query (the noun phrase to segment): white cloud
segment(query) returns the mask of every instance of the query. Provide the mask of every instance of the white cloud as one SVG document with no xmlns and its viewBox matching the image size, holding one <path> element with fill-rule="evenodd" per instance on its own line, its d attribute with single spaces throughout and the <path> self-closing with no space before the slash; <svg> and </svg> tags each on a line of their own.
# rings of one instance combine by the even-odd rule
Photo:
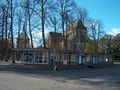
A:
<svg viewBox="0 0 120 90">
<path fill-rule="evenodd" d="M 114 36 L 118 34 L 119 32 L 120 34 L 120 28 L 112 28 L 112 30 L 107 33 L 110 34 Z"/>
<path fill-rule="evenodd" d="M 37 37 L 42 37 L 42 32 L 40 31 L 33 31 L 32 34 Z"/>
<path fill-rule="evenodd" d="M 42 44 L 42 31 L 40 31 L 36 29 L 37 30 L 32 31 L 33 39 L 34 46 L 36 47 Z M 45 34 L 46 38 L 48 34 L 49 32 L 49 31 L 46 27 L 45 30 Z"/>
<path fill-rule="evenodd" d="M 36 30 L 33 31 L 32 34 L 37 37 L 42 38 L 42 31 L 40 31 L 36 29 Z M 46 27 L 45 29 L 44 33 L 45 31 L 45 36 L 47 36 L 49 32 L 49 31 Z"/>
</svg>

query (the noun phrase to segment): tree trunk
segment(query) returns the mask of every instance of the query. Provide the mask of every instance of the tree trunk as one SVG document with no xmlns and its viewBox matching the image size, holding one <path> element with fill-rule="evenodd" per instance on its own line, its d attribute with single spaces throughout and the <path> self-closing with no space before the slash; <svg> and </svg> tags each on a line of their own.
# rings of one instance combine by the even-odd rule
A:
<svg viewBox="0 0 120 90">
<path fill-rule="evenodd" d="M 41 17 L 42 21 L 42 36 L 44 48 L 46 48 L 45 35 L 44 30 L 45 18 L 44 5 L 43 0 L 41 0 L 42 7 L 41 5 L 42 11 L 42 19 Z"/>
<path fill-rule="evenodd" d="M 57 22 L 56 21 L 56 17 L 54 17 L 54 30 L 56 33 L 57 29 L 56 31 L 56 26 Z"/>
<path fill-rule="evenodd" d="M 10 7 L 11 13 L 11 22 L 10 26 L 11 34 L 11 39 L 12 49 L 14 49 L 14 45 L 13 36 L 13 6 L 12 2 L 14 1 L 11 0 L 11 9 Z M 15 63 L 14 57 L 14 53 L 13 52 L 12 58 L 12 62 Z"/>
<path fill-rule="evenodd" d="M 20 21 L 21 18 L 19 14 L 18 16 L 18 37 L 17 44 L 17 48 L 20 48 L 19 42 L 20 36 L 21 24 L 21 19 Z"/>
<path fill-rule="evenodd" d="M 5 32 L 5 38 L 9 37 L 8 36 L 8 7 L 7 10 L 5 20 L 5 24 L 6 22 L 5 27 L 6 31 Z"/>
<path fill-rule="evenodd" d="M 33 44 L 33 40 L 32 35 L 31 26 L 30 15 L 29 16 L 29 29 L 30 35 L 31 45 L 32 49 L 34 47 Z"/>
<path fill-rule="evenodd" d="M 5 12 L 3 8 L 3 12 L 2 21 L 2 43 L 4 39 L 4 22 L 5 24 L 4 20 L 5 16 Z"/>
<path fill-rule="evenodd" d="M 64 47 L 63 45 L 64 49 L 66 49 L 65 39 L 65 35 L 64 32 L 65 34 L 64 27 L 64 15 L 62 15 L 62 26 L 63 38 L 63 43 Z"/>
</svg>

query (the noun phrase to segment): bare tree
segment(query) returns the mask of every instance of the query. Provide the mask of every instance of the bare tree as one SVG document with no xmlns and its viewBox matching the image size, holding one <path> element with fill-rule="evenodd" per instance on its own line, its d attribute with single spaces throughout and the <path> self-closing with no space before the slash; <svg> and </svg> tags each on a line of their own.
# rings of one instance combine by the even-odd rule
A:
<svg viewBox="0 0 120 90">
<path fill-rule="evenodd" d="M 66 47 L 65 38 L 65 25 L 66 15 L 68 15 L 68 14 L 73 8 L 74 3 L 73 0 L 57 0 L 57 7 L 56 8 L 58 9 L 56 9 L 59 14 L 61 18 L 61 22 L 63 35 L 63 40 L 64 48 L 67 49 Z"/>
<path fill-rule="evenodd" d="M 23 5 L 24 17 L 24 22 L 23 27 L 24 39 L 25 39 L 24 42 L 24 48 L 27 48 L 27 41 L 26 43 L 27 39 L 27 28 L 28 24 L 27 26 L 28 22 L 27 24 L 28 16 L 28 9 L 30 9 L 26 7 L 28 6 L 27 0 L 25 0 L 23 1 Z"/>
<path fill-rule="evenodd" d="M 45 33 L 44 32 L 45 19 L 45 3 L 48 1 L 46 0 L 40 0 L 41 10 L 41 15 L 42 27 L 42 35 L 44 48 L 46 48 Z"/>
<path fill-rule="evenodd" d="M 52 1 L 53 0 L 37 0 L 39 4 L 40 8 L 40 14 L 39 14 L 41 19 L 41 23 L 42 33 L 43 44 L 44 48 L 46 48 L 46 44 L 45 35 L 45 25 L 47 16 L 51 8 L 53 8 Z"/>
<path fill-rule="evenodd" d="M 51 26 L 53 26 L 54 30 L 54 32 L 57 32 L 57 20 L 56 16 L 52 15 L 54 16 L 50 16 L 49 18 L 52 24 Z"/>
<path fill-rule="evenodd" d="M 4 39 L 4 41 L 5 43 L 8 43 L 8 39 L 6 39 L 8 37 L 8 25 L 10 25 L 10 28 L 9 29 L 11 29 L 9 30 L 11 37 L 10 39 L 11 39 L 11 47 L 14 48 L 14 40 L 13 40 L 13 1 L 12 0 L 5 0 L 5 2 L 4 1 L 2 7 L 3 12 L 2 15 L 3 17 L 2 17 L 2 39 Z M 14 56 L 13 56 L 12 61 L 13 61 L 13 63 L 15 63 L 15 61 L 14 61 Z M 9 23 L 8 20 L 9 20 Z M 8 19 L 9 18 L 9 19 Z M 7 44 L 6 45 L 7 45 Z M 13 54 L 14 55 L 14 54 Z"/>
<path fill-rule="evenodd" d="M 98 46 L 99 44 L 100 38 L 104 35 L 104 31 L 101 29 L 103 29 L 103 25 L 102 21 L 98 20 L 94 21 L 96 20 L 91 20 L 89 24 L 89 29 L 90 29 L 89 33 L 90 37 L 93 41 L 95 49 L 95 52 L 98 52 L 99 48 Z"/>
<path fill-rule="evenodd" d="M 5 35 L 8 40 L 10 40 L 10 43 L 12 43 L 11 39 L 12 41 L 11 36 L 11 22 L 12 24 L 11 19 L 11 1 L 10 0 L 6 0 L 6 13 L 5 18 L 6 16 L 5 20 L 6 18 L 5 23 L 5 28 L 6 30 L 5 31 L 6 35 Z M 12 11 L 13 13 L 13 10 Z M 12 16 L 13 16 L 13 15 L 12 14 Z"/>
<path fill-rule="evenodd" d="M 9 7 L 8 7 L 8 3 L 7 2 L 5 3 L 0 4 L 0 11 L 1 11 L 1 14 L 0 14 L 0 21 L 2 22 L 0 23 L 0 28 L 1 28 L 1 37 L 0 37 L 2 40 L 1 41 L 3 45 L 5 42 L 7 43 L 5 45 L 7 45 L 8 44 L 8 41 L 7 41 L 7 35 L 8 35 L 8 15 L 9 15 Z M 2 50 L 1 53 L 4 53 L 4 51 Z M 4 46 L 4 45 L 3 46 Z M 6 46 L 5 46 L 6 47 Z M 2 48 L 2 47 L 1 48 Z M 6 53 L 7 53 L 7 52 Z"/>
<path fill-rule="evenodd" d="M 82 21 L 82 23 L 87 24 L 89 19 L 88 13 L 87 9 L 79 7 L 77 10 L 77 14 L 76 12 L 77 16 L 77 19 Z"/>
<path fill-rule="evenodd" d="M 7 40 L 8 36 L 8 24 L 9 26 L 8 22 L 9 10 L 8 6 L 6 9 L 5 18 L 5 37 Z"/>
<path fill-rule="evenodd" d="M 33 13 L 34 9 L 36 5 L 34 0 L 27 0 L 23 3 L 26 4 L 24 6 L 26 14 L 26 18 L 28 19 L 28 23 L 30 36 L 31 45 L 32 49 L 34 47 L 33 44 L 33 39 L 31 27 L 31 17 Z"/>
<path fill-rule="evenodd" d="M 18 36 L 17 40 L 18 38 L 17 43 L 17 48 L 21 47 L 19 45 L 20 33 L 21 29 L 22 19 L 21 11 L 20 10 L 15 14 L 17 15 L 18 27 L 18 33 L 17 38 Z"/>
<path fill-rule="evenodd" d="M 5 4 L 1 5 L 2 13 L 2 24 L 1 25 L 2 29 L 1 33 L 2 41 L 3 42 L 4 35 L 5 25 L 5 5 L 3 5 Z"/>
<path fill-rule="evenodd" d="M 14 47 L 14 43 L 13 30 L 13 0 L 10 0 L 10 28 L 11 38 L 12 50 Z M 14 54 L 13 54 L 12 58 L 12 62 L 15 63 Z"/>
</svg>

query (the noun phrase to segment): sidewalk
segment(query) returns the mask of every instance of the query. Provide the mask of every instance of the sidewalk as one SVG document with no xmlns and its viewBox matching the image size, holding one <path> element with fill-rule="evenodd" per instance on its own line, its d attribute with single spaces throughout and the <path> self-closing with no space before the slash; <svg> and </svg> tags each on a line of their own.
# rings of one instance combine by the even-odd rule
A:
<svg viewBox="0 0 120 90">
<path fill-rule="evenodd" d="M 0 69 L 5 70 L 11 70 L 15 69 L 26 70 L 48 70 L 48 67 L 44 66 L 37 65 L 31 64 L 24 64 L 17 62 L 14 64 L 11 62 L 0 62 Z"/>
<path fill-rule="evenodd" d="M 3 62 L 0 61 L 0 69 L 5 70 L 18 70 L 16 69 L 21 70 L 45 70 L 49 71 L 50 69 L 48 65 L 46 63 L 45 65 L 39 64 L 23 64 L 20 62 L 15 61 L 17 62 L 14 64 L 11 62 L 5 62 L 1 61 Z M 91 67 L 90 67 L 86 65 L 71 66 L 63 67 L 65 66 L 57 67 L 59 68 L 58 71 L 61 70 L 87 70 L 92 69 L 105 68 L 115 66 L 114 64 L 99 64 L 101 65 L 98 64 L 93 67 L 95 68 Z"/>
</svg>

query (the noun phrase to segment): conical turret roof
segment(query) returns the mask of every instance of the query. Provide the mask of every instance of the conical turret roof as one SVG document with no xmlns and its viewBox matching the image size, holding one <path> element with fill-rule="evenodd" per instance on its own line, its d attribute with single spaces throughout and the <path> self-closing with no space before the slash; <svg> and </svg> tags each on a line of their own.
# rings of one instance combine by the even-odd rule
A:
<svg viewBox="0 0 120 90">
<path fill-rule="evenodd" d="M 29 38 L 26 31 L 25 26 L 25 25 L 24 23 L 22 33 L 20 34 L 20 38 L 23 39 L 29 39 Z"/>
</svg>

